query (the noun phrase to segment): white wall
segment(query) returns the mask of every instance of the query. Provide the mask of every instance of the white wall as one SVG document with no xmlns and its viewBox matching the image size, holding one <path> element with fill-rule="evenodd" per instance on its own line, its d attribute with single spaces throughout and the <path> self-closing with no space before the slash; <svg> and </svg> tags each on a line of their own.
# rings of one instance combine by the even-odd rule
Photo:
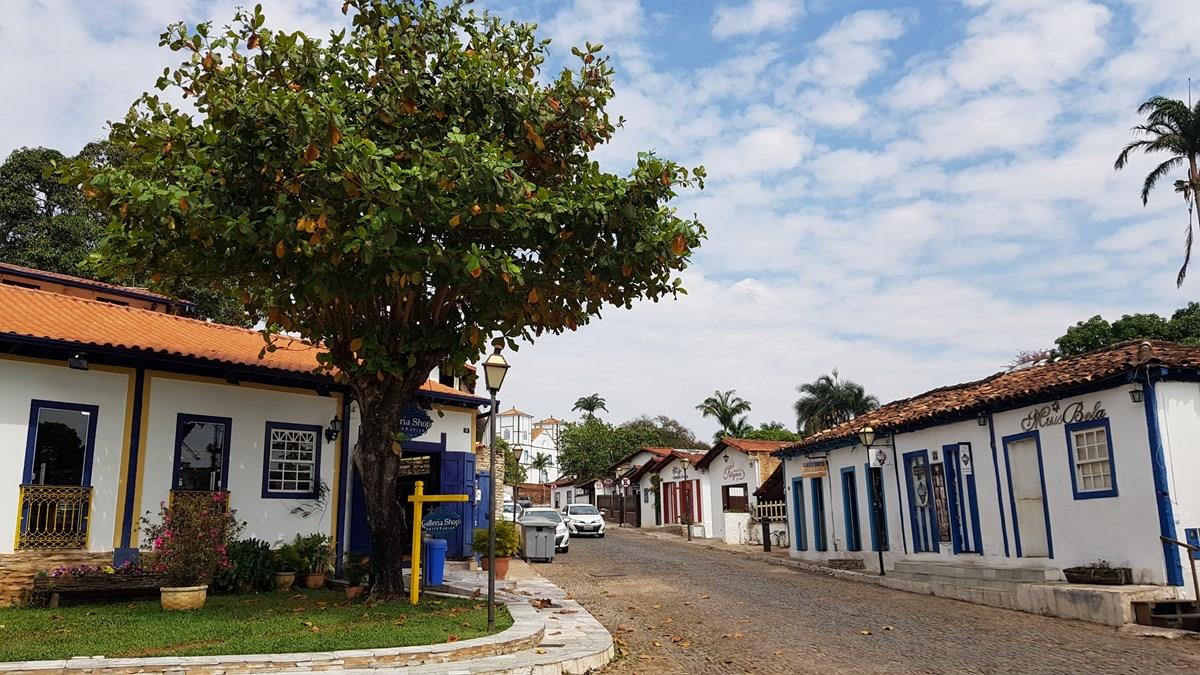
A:
<svg viewBox="0 0 1200 675">
<path fill-rule="evenodd" d="M 660 517 L 656 515 L 654 485 L 652 479 L 653 473 L 648 472 L 639 478 L 639 495 L 641 515 L 641 527 L 646 528 L 656 527 L 656 518 Z"/>
<path fill-rule="evenodd" d="M 318 396 L 314 393 L 288 393 L 281 390 L 175 379 L 164 374 L 147 372 L 146 400 L 148 411 L 141 506 L 140 516 L 149 511 L 156 516 L 160 502 L 168 500 L 173 466 L 177 414 L 182 413 L 226 417 L 231 418 L 229 482 L 230 505 L 247 524 L 244 536 L 260 538 L 272 543 L 290 539 L 298 533 L 330 533 L 337 504 L 333 503 L 334 469 L 339 444 L 326 442 L 322 434 L 319 474 L 330 490 L 324 510 L 307 518 L 289 512 L 293 508 L 310 502 L 304 499 L 262 498 L 265 431 L 267 421 L 320 426 L 323 430 L 335 415 L 341 415 L 339 398 Z"/>
<path fill-rule="evenodd" d="M 91 551 L 105 551 L 113 549 L 113 537 L 121 516 L 117 511 L 118 492 L 129 392 L 132 385 L 132 369 L 104 369 L 94 367 L 86 371 L 69 369 L 65 364 L 37 362 L 0 357 L 0 423 L 0 475 L 5 477 L 0 483 L 0 553 L 13 552 L 19 487 L 24 467 L 31 403 L 33 399 L 98 406 L 91 483 L 93 487 L 88 546 Z"/>
<path fill-rule="evenodd" d="M 895 464 L 883 469 L 890 548 L 885 565 L 906 558 L 977 561 L 990 565 L 1059 569 L 1104 559 L 1116 566 L 1132 567 L 1136 583 L 1165 583 L 1143 405 L 1130 402 L 1127 386 L 1060 400 L 1060 409 L 1079 401 L 1090 411 L 1097 402 L 1106 411 L 1111 431 L 1111 448 L 1116 470 L 1118 496 L 1077 500 L 1072 492 L 1072 467 L 1064 424 L 1048 424 L 1039 432 L 1054 559 L 1017 557 L 1003 438 L 1026 431 L 1021 422 L 1046 403 L 993 414 L 996 447 L 994 463 L 988 428 L 970 420 L 896 435 Z M 940 462 L 944 445 L 970 443 L 972 447 L 983 556 L 973 553 L 954 554 L 949 543 L 941 543 L 937 553 L 913 553 L 913 539 L 903 458 L 904 453 L 928 449 L 931 461 L 936 450 Z M 806 478 L 804 506 L 807 517 L 808 552 L 797 552 L 793 540 L 792 555 L 805 558 L 860 557 L 872 569 L 876 555 L 870 550 L 870 501 L 864 474 L 867 457 L 862 446 L 835 449 L 827 453 L 830 469 L 826 484 L 826 507 L 832 522 L 829 551 L 822 555 L 812 549 L 811 483 Z M 1180 462 L 1181 449 L 1200 432 L 1200 420 L 1195 413 L 1197 385 L 1172 384 L 1159 392 L 1170 409 L 1170 423 L 1175 423 L 1176 477 L 1184 486 L 1200 478 L 1200 468 L 1189 459 Z M 863 553 L 846 554 L 840 469 L 852 465 L 856 468 Z M 793 515 L 792 478 L 798 474 L 799 458 L 785 461 L 785 494 L 791 519 Z M 1195 509 L 1193 493 L 1180 498 L 1181 518 L 1194 517 Z"/>
<path fill-rule="evenodd" d="M 709 480 L 709 504 L 715 509 L 713 521 L 713 531 L 707 535 L 714 538 L 721 538 L 725 536 L 725 520 L 722 509 L 722 490 L 725 485 L 747 484 L 747 505 L 755 503 L 754 491 L 759 487 L 759 474 L 756 460 L 739 450 L 728 448 L 708 464 L 705 470 Z"/>
<path fill-rule="evenodd" d="M 1200 528 L 1200 490 L 1196 487 L 1200 479 L 1200 450 L 1197 446 L 1200 441 L 1200 384 L 1193 382 L 1164 382 L 1156 384 L 1157 402 L 1165 456 L 1167 463 L 1167 478 L 1176 530 L 1176 538 L 1180 541 L 1186 541 L 1185 528 Z M 1179 549 L 1186 583 L 1190 589 L 1192 583 L 1189 564 L 1184 549 Z"/>
</svg>

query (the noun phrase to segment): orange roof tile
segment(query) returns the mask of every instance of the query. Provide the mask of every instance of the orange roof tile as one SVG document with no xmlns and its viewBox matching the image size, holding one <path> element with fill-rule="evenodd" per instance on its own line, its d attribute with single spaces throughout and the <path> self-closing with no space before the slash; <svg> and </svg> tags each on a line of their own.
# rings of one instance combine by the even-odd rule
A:
<svg viewBox="0 0 1200 675">
<path fill-rule="evenodd" d="M 278 350 L 258 356 L 264 345 L 262 334 L 257 331 L 196 320 L 169 314 L 36 290 L 0 285 L 0 335 L 43 339 L 69 343 L 83 347 L 103 347 L 287 372 L 312 375 L 317 365 L 318 349 L 299 340 L 281 337 L 277 340 Z M 433 381 L 428 381 L 420 388 L 425 391 L 474 399 L 468 394 Z"/>
<path fill-rule="evenodd" d="M 1067 394 L 1072 390 L 1116 378 L 1138 367 L 1152 364 L 1200 370 L 1200 346 L 1185 345 L 1163 341 L 1134 340 L 1079 356 L 996 374 L 978 381 L 934 389 L 911 398 L 895 401 L 847 422 L 817 433 L 782 449 L 788 453 L 824 443 L 853 439 L 864 426 L 871 426 L 877 431 L 894 431 L 929 426 L 941 420 L 964 419 L 980 412 L 1019 405 L 1057 393 Z"/>
<path fill-rule="evenodd" d="M 79 277 L 36 269 L 8 263 L 0 262 L 0 272 L 9 272 L 17 275 L 50 279 L 66 285 L 109 290 L 139 295 L 149 298 L 184 304 L 192 304 L 188 301 L 180 300 L 139 287 L 130 287 Z"/>
<path fill-rule="evenodd" d="M 748 454 L 759 454 L 776 452 L 795 443 L 790 441 L 774 441 L 732 438 L 726 437 L 717 443 L 704 455 L 702 460 L 696 465 L 700 468 L 705 468 L 728 448 L 736 449 Z"/>
</svg>

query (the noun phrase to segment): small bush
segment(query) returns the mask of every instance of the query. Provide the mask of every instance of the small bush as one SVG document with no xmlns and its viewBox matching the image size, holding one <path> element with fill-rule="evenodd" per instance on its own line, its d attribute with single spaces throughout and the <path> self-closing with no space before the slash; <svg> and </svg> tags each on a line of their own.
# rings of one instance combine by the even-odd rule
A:
<svg viewBox="0 0 1200 675">
<path fill-rule="evenodd" d="M 263 590 L 268 589 L 277 568 L 276 559 L 267 542 L 259 539 L 251 538 L 233 542 L 228 548 L 229 568 L 218 572 L 214 579 L 214 585 L 219 592 L 236 592 L 244 589 Z"/>
<path fill-rule="evenodd" d="M 297 535 L 292 544 L 302 561 L 302 571 L 315 574 L 329 572 L 333 567 L 333 548 L 331 538 L 325 534 L 315 533 L 305 536 Z"/>
<path fill-rule="evenodd" d="M 350 586 L 360 586 L 364 584 L 368 578 L 370 566 L 370 562 L 369 558 L 359 553 L 352 551 L 348 551 L 345 556 L 345 561 L 343 569 L 345 579 Z"/>
<path fill-rule="evenodd" d="M 185 587 L 211 583 L 216 573 L 229 567 L 227 546 L 236 539 L 242 528 L 234 513 L 226 510 L 224 502 L 217 492 L 212 502 L 184 500 L 171 505 L 161 503 L 158 523 L 143 517 L 145 528 L 144 540 L 151 546 L 146 555 L 148 568 L 167 577 L 167 584 L 176 587 Z"/>
<path fill-rule="evenodd" d="M 304 566 L 304 561 L 299 552 L 293 544 L 283 544 L 273 552 L 277 571 L 282 572 L 290 572 L 295 573 L 300 571 Z"/>
<path fill-rule="evenodd" d="M 495 556 L 500 557 L 511 557 L 517 554 L 521 548 L 516 527 L 511 521 L 503 520 L 497 520 L 495 530 Z M 475 553 L 484 556 L 488 555 L 488 528 L 479 528 L 474 530 L 473 549 Z"/>
</svg>

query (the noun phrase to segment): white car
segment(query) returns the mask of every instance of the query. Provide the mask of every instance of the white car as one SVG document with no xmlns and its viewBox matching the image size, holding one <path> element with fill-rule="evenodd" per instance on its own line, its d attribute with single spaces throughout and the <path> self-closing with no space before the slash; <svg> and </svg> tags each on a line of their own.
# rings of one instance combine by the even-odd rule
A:
<svg viewBox="0 0 1200 675">
<path fill-rule="evenodd" d="M 605 522 L 600 512 L 593 504 L 571 504 L 564 509 L 566 524 L 572 536 L 591 535 L 601 538 L 605 537 Z"/>
<path fill-rule="evenodd" d="M 544 508 L 536 507 L 525 509 L 519 518 L 523 519 L 529 517 L 539 517 L 548 519 L 557 523 L 555 530 L 555 544 L 556 552 L 566 553 L 569 552 L 569 541 L 570 533 L 560 513 L 552 508 Z"/>
</svg>

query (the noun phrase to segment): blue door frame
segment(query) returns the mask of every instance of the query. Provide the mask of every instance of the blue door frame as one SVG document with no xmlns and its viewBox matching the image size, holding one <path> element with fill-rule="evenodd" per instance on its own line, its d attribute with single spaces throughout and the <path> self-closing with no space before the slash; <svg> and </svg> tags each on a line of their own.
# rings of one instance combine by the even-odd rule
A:
<svg viewBox="0 0 1200 675">
<path fill-rule="evenodd" d="M 962 446 L 967 445 L 967 452 L 971 451 L 969 444 L 951 444 L 943 446 L 943 453 L 947 467 L 948 490 L 953 507 L 952 533 L 955 553 L 970 553 L 983 554 L 977 495 L 974 472 L 964 475 L 961 460 Z"/>
<path fill-rule="evenodd" d="M 928 449 L 904 453 L 903 457 L 906 479 L 910 522 L 912 526 L 913 548 L 914 552 L 939 552 L 939 547 L 937 514 L 933 504 L 934 498 Z M 916 505 L 916 485 L 912 462 L 916 458 L 923 459 L 922 469 L 926 488 L 927 517 L 922 518 Z"/>
<path fill-rule="evenodd" d="M 793 510 L 795 523 L 794 528 L 796 546 L 798 551 L 806 551 L 808 547 L 807 539 L 806 516 L 806 509 L 804 501 L 804 480 L 801 476 L 792 479 Z"/>
<path fill-rule="evenodd" d="M 1043 513 L 1047 543 L 1047 559 L 1054 559 L 1053 539 L 1049 509 L 1049 496 L 1046 490 L 1043 455 L 1040 443 L 1040 435 L 1038 431 L 1030 431 L 1002 437 L 1011 512 L 1012 514 L 1016 556 L 1023 557 L 1023 553 L 1019 521 L 1013 484 L 1009 448 L 1010 443 L 1026 440 L 1034 440 L 1043 505 Z"/>
<path fill-rule="evenodd" d="M 861 526 L 859 504 L 856 480 L 856 472 L 854 466 L 842 467 L 840 472 L 843 501 L 844 523 L 847 551 L 862 551 Z"/>
<path fill-rule="evenodd" d="M 813 537 L 814 551 L 827 551 L 827 535 L 825 525 L 825 504 L 823 490 L 823 478 L 813 477 L 811 481 L 813 513 Z"/>
<path fill-rule="evenodd" d="M 887 513 L 886 508 L 887 504 L 885 488 L 886 483 L 882 475 L 882 468 L 878 468 L 878 474 L 868 463 L 864 465 L 864 474 L 868 491 L 868 505 L 871 547 L 871 551 L 890 550 Z M 882 522 L 877 522 L 877 518 L 875 506 L 875 492 L 877 486 L 880 498 L 879 516 Z M 879 540 L 882 533 L 882 542 Z M 878 479 L 878 486 L 875 485 Z"/>
</svg>

